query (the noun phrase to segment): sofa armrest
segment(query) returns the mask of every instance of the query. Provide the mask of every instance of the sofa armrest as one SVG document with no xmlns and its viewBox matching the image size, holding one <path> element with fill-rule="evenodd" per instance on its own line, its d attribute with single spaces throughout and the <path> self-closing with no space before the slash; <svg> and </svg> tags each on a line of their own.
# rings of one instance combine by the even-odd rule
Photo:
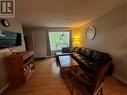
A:
<svg viewBox="0 0 127 95">
<path fill-rule="evenodd" d="M 86 78 L 81 76 L 81 74 L 78 74 L 73 71 L 71 72 L 72 78 L 72 80 L 77 81 L 82 84 L 87 85 L 89 87 L 93 87 L 93 83 L 94 84 L 91 80 L 89 80 Z M 88 77 L 87 76 L 87 74 L 86 76 L 84 72 L 84 76 Z"/>
<path fill-rule="evenodd" d="M 85 71 L 92 73 L 92 74 L 96 74 L 97 72 L 97 70 L 93 68 L 93 67 L 88 64 L 90 63 L 86 63 L 86 62 L 82 60 L 82 61 L 79 62 L 79 66 Z"/>
</svg>

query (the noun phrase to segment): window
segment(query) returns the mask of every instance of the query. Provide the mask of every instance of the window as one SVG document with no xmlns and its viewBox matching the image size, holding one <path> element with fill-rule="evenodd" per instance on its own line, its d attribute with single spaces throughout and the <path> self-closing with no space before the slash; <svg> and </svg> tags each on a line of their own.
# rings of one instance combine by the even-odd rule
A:
<svg viewBox="0 0 127 95">
<path fill-rule="evenodd" d="M 63 46 L 64 47 L 69 47 L 70 45 L 70 32 L 49 32 L 49 36 L 50 46 L 51 51 L 61 50 Z"/>
</svg>

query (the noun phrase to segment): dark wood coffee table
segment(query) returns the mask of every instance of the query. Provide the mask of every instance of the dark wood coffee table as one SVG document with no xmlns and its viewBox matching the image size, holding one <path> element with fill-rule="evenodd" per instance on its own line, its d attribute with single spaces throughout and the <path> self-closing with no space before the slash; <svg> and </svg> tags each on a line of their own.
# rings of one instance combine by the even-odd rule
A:
<svg viewBox="0 0 127 95">
<path fill-rule="evenodd" d="M 78 66 L 79 68 L 79 64 L 69 55 L 65 55 L 67 56 L 59 56 L 59 60 L 60 68 L 61 76 L 63 77 L 67 74 L 69 74 L 72 70 L 76 70 L 77 68 Z"/>
</svg>

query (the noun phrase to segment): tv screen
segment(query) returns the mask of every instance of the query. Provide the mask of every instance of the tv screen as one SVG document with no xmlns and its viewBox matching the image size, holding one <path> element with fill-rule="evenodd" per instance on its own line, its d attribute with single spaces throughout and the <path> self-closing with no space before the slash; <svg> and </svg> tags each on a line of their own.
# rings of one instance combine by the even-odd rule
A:
<svg viewBox="0 0 127 95">
<path fill-rule="evenodd" d="M 21 44 L 21 33 L 12 32 L 4 30 L 0 30 L 0 48 L 8 48 L 18 46 L 22 45 Z"/>
</svg>

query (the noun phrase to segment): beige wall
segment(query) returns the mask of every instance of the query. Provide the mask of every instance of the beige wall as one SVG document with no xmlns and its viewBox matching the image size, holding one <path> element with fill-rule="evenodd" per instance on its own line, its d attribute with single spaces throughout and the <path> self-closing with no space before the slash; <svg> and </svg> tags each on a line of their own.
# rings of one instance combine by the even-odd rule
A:
<svg viewBox="0 0 127 95">
<path fill-rule="evenodd" d="M 81 42 L 82 38 L 81 40 L 83 28 L 82 26 L 80 27 L 73 28 L 71 29 L 72 31 L 72 47 L 81 47 L 81 43 L 83 42 Z"/>
<path fill-rule="evenodd" d="M 7 76 L 6 71 L 4 64 L 3 58 L 11 53 L 9 51 L 8 49 L 0 49 L 0 93 L 2 89 L 6 84 L 8 84 Z M 22 25 L 19 23 L 14 19 L 8 19 L 10 23 L 10 26 L 8 27 L 3 27 L 0 22 L 0 29 L 2 29 L 10 31 L 22 33 L 22 37 L 23 37 Z M 24 39 L 22 38 L 22 46 L 16 47 L 15 48 L 17 52 L 24 51 L 25 51 L 25 48 Z"/>
<path fill-rule="evenodd" d="M 116 9 L 94 20 L 85 25 L 84 26 L 84 32 L 86 31 L 87 27 L 92 26 L 94 26 L 96 29 L 96 35 L 95 39 L 91 40 L 88 40 L 86 37 L 85 32 L 84 34 L 85 36 L 83 38 L 86 42 L 83 43 L 85 47 L 87 47 L 102 51 L 108 52 L 113 57 L 113 61 L 115 68 L 114 73 L 113 75 L 121 80 L 126 83 L 127 83 L 127 4 L 124 5 Z"/>
</svg>

